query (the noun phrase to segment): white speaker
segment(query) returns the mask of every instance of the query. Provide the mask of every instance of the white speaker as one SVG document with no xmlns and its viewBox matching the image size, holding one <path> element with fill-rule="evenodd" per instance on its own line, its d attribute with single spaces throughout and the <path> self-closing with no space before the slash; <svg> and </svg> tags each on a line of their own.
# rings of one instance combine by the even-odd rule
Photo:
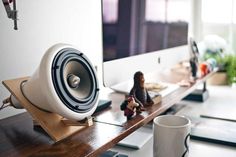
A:
<svg viewBox="0 0 236 157">
<path fill-rule="evenodd" d="M 99 87 L 95 69 L 94 68 L 89 60 L 86 56 L 71 45 L 63 44 L 56 44 L 47 50 L 47 51 L 44 55 L 38 68 L 36 71 L 28 81 L 22 83 L 21 88 L 23 95 L 34 105 L 41 109 L 61 115 L 61 116 L 71 120 L 81 120 L 92 115 L 97 107 L 99 91 Z"/>
</svg>

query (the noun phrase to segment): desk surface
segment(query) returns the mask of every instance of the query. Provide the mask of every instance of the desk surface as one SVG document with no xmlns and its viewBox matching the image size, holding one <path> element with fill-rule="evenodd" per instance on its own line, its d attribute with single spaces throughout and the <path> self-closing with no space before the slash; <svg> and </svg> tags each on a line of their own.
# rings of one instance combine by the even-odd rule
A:
<svg viewBox="0 0 236 157">
<path fill-rule="evenodd" d="M 45 135 L 42 131 L 38 131 L 38 129 L 33 128 L 32 120 L 31 116 L 27 113 L 20 114 L 6 119 L 0 120 L 0 148 L 1 156 L 96 156 L 112 147 L 121 140 L 142 126 L 149 122 L 158 115 L 163 112 L 190 93 L 200 84 L 212 75 L 211 73 L 205 77 L 196 81 L 196 83 L 189 87 L 182 87 L 170 94 L 163 98 L 161 102 L 146 108 L 146 111 L 132 119 L 123 123 L 123 126 L 112 125 L 99 122 L 95 122 L 94 125 L 81 130 L 70 137 L 64 140 L 57 143 L 54 143 L 49 136 Z M 119 110 L 120 103 L 124 100 L 124 95 L 116 93 L 110 93 L 109 97 L 112 101 L 112 107 L 94 116 L 98 117 L 106 113 L 110 113 L 107 115 L 115 116 L 117 112 L 123 112 Z"/>
<path fill-rule="evenodd" d="M 175 114 L 185 116 L 193 116 L 198 117 L 202 114 L 214 114 L 220 116 L 224 116 L 229 117 L 232 119 L 236 119 L 236 99 L 235 95 L 236 89 L 233 89 L 229 86 L 208 86 L 209 94 L 210 92 L 210 97 L 204 103 L 191 101 L 182 101 L 178 103 L 182 105 L 186 105 L 187 106 Z M 236 157 L 236 151 L 235 147 L 201 141 L 190 139 L 190 152 L 189 157 L 223 157 L 221 156 L 230 157 Z M 152 147 L 153 139 L 150 139 L 140 150 L 136 150 L 118 146 L 113 147 L 112 150 L 121 153 L 129 155 L 129 157 L 144 157 L 142 156 L 153 157 L 153 152 Z M 223 128 L 218 128 L 221 129 Z"/>
</svg>

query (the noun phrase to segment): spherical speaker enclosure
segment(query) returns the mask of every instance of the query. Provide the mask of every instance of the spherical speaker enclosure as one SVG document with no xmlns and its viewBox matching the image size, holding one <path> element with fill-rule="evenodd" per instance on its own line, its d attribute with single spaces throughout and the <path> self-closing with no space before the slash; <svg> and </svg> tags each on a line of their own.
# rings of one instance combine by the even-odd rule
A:
<svg viewBox="0 0 236 157">
<path fill-rule="evenodd" d="M 95 69 L 94 68 L 86 56 L 71 45 L 63 44 L 56 44 L 47 50 L 47 51 L 44 55 L 38 68 L 29 80 L 23 84 L 22 89 L 24 96 L 33 104 L 39 108 L 51 112 L 56 113 L 68 119 L 73 120 L 81 120 L 92 115 L 97 107 L 99 91 L 99 87 Z"/>
</svg>

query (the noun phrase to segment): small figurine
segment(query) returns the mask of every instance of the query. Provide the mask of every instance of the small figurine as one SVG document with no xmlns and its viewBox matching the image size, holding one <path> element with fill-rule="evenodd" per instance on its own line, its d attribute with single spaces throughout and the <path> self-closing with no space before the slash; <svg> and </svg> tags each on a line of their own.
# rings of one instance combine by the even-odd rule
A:
<svg viewBox="0 0 236 157">
<path fill-rule="evenodd" d="M 190 59 L 190 63 L 192 76 L 194 79 L 197 77 L 198 64 L 195 58 L 191 58 L 193 59 Z"/>
<path fill-rule="evenodd" d="M 205 62 L 202 62 L 202 64 L 201 62 L 199 66 L 201 74 L 202 77 L 206 75 L 211 72 L 211 69 L 209 63 Z"/>
<path fill-rule="evenodd" d="M 136 111 L 136 114 L 138 114 L 141 112 L 137 109 L 140 105 L 139 104 L 135 102 L 135 100 L 133 96 L 129 96 L 128 99 L 123 102 L 120 107 L 122 111 L 123 109 L 124 113 L 124 114 L 127 118 L 127 120 L 130 120 Z"/>
<path fill-rule="evenodd" d="M 135 100 L 140 106 L 138 108 L 139 112 L 140 111 L 144 110 L 143 106 L 149 106 L 153 104 L 154 104 L 154 103 L 149 94 L 147 90 L 144 86 L 144 83 L 145 81 L 143 73 L 140 71 L 139 71 L 134 74 L 134 84 L 129 94 L 129 95 L 133 95 Z"/>
<path fill-rule="evenodd" d="M 199 68 L 201 73 L 201 77 L 202 77 L 213 71 L 216 66 L 217 63 L 215 59 L 211 58 L 210 58 L 205 61 L 199 64 Z"/>
<path fill-rule="evenodd" d="M 199 56 L 199 51 L 196 43 L 191 37 L 190 39 L 190 43 L 191 51 L 190 55 L 191 57 L 189 62 L 190 64 L 192 75 L 192 76 L 195 80 L 197 77 L 198 66 L 199 62 L 198 60 Z"/>
</svg>

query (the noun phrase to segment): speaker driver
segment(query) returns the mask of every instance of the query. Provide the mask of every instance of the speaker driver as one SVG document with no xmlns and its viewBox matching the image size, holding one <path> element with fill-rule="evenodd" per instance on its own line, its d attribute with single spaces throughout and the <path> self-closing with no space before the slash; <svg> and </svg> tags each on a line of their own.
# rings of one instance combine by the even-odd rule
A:
<svg viewBox="0 0 236 157">
<path fill-rule="evenodd" d="M 38 107 L 44 110 L 51 112 L 56 113 L 68 119 L 75 120 L 81 120 L 93 114 L 97 107 L 98 101 L 99 89 L 98 82 L 95 71 L 92 65 L 86 56 L 71 45 L 65 44 L 56 44 L 49 48 L 43 57 L 38 68 L 28 81 L 22 85 L 22 92 L 25 97 L 33 104 Z"/>
<path fill-rule="evenodd" d="M 64 81 L 67 89 L 73 96 L 74 97 L 79 100 L 82 101 L 87 98 L 88 98 L 91 93 L 92 87 L 93 86 L 92 77 L 85 65 L 84 65 L 79 62 L 75 61 L 71 61 L 65 66 L 64 75 Z"/>
<path fill-rule="evenodd" d="M 98 95 L 98 82 L 93 68 L 87 58 L 82 53 L 75 49 L 71 48 L 67 48 L 60 50 L 53 60 L 52 69 L 52 78 L 53 84 L 58 95 L 62 102 L 70 109 L 76 112 L 80 113 L 84 113 L 89 111 L 96 104 Z"/>
</svg>

